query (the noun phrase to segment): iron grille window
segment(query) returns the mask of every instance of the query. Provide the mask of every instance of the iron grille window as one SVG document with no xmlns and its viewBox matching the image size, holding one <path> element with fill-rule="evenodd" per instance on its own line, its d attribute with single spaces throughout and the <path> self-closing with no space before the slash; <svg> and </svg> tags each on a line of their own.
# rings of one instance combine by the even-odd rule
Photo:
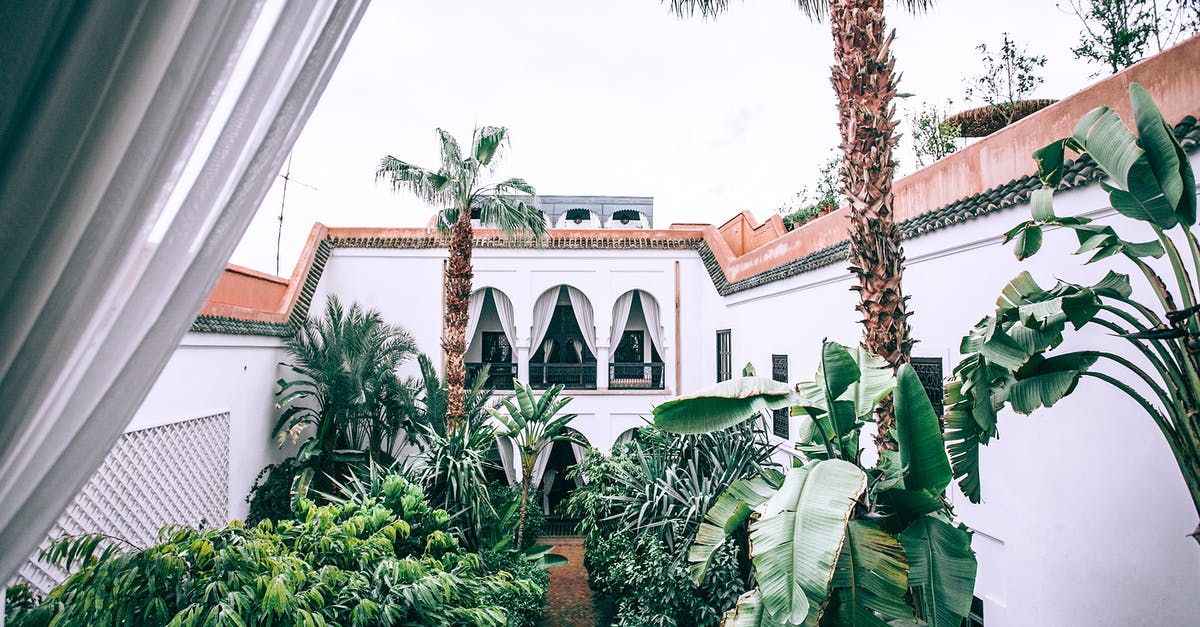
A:
<svg viewBox="0 0 1200 627">
<path fill-rule="evenodd" d="M 982 599 L 973 596 L 970 614 L 962 621 L 962 627 L 984 627 L 984 605 Z"/>
<path fill-rule="evenodd" d="M 782 409 L 777 409 L 773 411 L 773 432 L 775 436 L 782 438 L 788 438 L 790 434 L 790 409 L 784 408 Z M 789 378 L 788 367 L 788 355 L 782 355 L 776 354 L 772 356 L 772 379 L 779 382 L 787 383 Z"/>
<path fill-rule="evenodd" d="M 911 359 L 911 364 L 918 376 L 932 404 L 936 414 L 940 417 L 943 413 L 943 398 L 944 394 L 943 379 L 943 360 L 939 358 L 929 358 L 915 357 Z"/>
<path fill-rule="evenodd" d="M 716 336 L 717 380 L 719 382 L 728 380 L 732 378 L 731 340 L 731 330 L 726 329 L 717 331 Z"/>
</svg>

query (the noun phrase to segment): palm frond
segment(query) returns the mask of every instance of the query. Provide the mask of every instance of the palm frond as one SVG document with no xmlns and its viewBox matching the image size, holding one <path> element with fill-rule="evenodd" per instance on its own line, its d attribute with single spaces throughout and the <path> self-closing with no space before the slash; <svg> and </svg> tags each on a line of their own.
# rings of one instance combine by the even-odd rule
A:
<svg viewBox="0 0 1200 627">
<path fill-rule="evenodd" d="M 506 235 L 529 234 L 539 237 L 546 232 L 546 219 L 542 211 L 535 206 L 513 196 L 494 194 L 476 196 L 473 206 L 479 208 L 480 224 L 498 229 Z"/>
<path fill-rule="evenodd" d="M 505 127 L 485 126 L 476 129 L 473 136 L 472 149 L 475 160 L 481 165 L 488 167 L 492 166 L 493 159 L 498 158 L 500 148 L 508 142 L 507 130 Z"/>
<path fill-rule="evenodd" d="M 387 178 L 394 191 L 410 191 L 422 201 L 435 205 L 443 205 L 450 199 L 451 183 L 450 179 L 443 174 L 404 162 L 388 154 L 382 159 L 376 173 L 376 180 Z"/>
</svg>

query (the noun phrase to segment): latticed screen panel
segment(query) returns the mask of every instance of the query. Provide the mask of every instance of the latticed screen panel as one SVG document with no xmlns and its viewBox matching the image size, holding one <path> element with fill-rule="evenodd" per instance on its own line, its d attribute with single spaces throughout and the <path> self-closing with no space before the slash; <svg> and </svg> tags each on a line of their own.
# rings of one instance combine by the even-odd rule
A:
<svg viewBox="0 0 1200 627">
<path fill-rule="evenodd" d="M 930 358 L 913 357 L 910 363 L 916 372 L 934 408 L 936 415 L 941 416 L 943 412 L 944 385 L 943 362 L 942 358 Z"/>
<path fill-rule="evenodd" d="M 160 528 L 166 525 L 209 526 L 224 525 L 228 519 L 229 470 L 229 416 L 228 412 L 131 432 L 123 435 L 95 473 L 58 520 L 31 560 L 19 572 L 18 578 L 44 593 L 63 580 L 67 574 L 41 561 L 38 556 L 53 537 L 91 533 L 102 533 L 125 540 L 138 547 L 145 547 L 155 543 Z"/>
</svg>

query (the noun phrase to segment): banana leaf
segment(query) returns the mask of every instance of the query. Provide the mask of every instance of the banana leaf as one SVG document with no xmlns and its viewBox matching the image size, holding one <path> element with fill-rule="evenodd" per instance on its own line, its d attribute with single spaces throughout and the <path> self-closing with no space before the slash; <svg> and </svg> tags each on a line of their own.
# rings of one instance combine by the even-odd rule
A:
<svg viewBox="0 0 1200 627">
<path fill-rule="evenodd" d="M 800 399 L 787 384 L 760 377 L 743 377 L 722 382 L 691 395 L 679 397 L 663 402 L 653 409 L 655 425 L 665 431 L 681 434 L 699 434 L 725 429 L 740 423 L 760 413 L 799 404 Z"/>
<path fill-rule="evenodd" d="M 861 627 L 887 627 L 891 620 L 915 619 L 913 610 L 906 602 L 908 587 L 908 567 L 901 544 L 897 538 L 885 532 L 875 523 L 856 519 L 849 524 L 845 543 L 838 560 L 832 585 L 831 601 L 821 621 L 822 627 L 846 626 Z"/>
<path fill-rule="evenodd" d="M 909 564 L 909 585 L 914 595 L 920 598 L 926 613 L 925 619 L 931 627 L 959 627 L 970 610 L 977 566 L 971 547 L 971 533 L 961 526 L 955 527 L 933 516 L 926 516 L 912 523 L 899 537 Z"/>
<path fill-rule="evenodd" d="M 855 465 L 839 460 L 811 462 L 807 467 L 791 469 L 778 492 L 759 508 L 760 517 L 750 524 L 751 555 L 767 620 L 789 626 L 815 626 L 828 596 L 836 562 L 846 536 L 846 527 L 856 501 L 866 488 L 867 476 Z"/>
</svg>

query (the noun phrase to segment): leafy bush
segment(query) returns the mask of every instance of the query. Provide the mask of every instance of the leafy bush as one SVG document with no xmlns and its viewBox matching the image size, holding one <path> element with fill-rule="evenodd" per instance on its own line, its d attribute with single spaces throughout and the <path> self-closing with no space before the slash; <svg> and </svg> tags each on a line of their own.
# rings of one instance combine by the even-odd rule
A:
<svg viewBox="0 0 1200 627">
<path fill-rule="evenodd" d="M 479 536 L 481 547 L 492 548 L 503 544 L 506 538 L 508 542 L 515 543 L 515 513 L 509 517 L 504 515 L 510 507 L 515 510 L 514 505 L 519 505 L 520 495 L 520 487 L 493 483 L 490 487 L 492 514 L 485 515 Z M 545 532 L 546 522 L 541 506 L 529 507 L 526 514 L 524 538 L 519 550 L 523 551 L 534 545 Z M 541 503 L 541 492 L 537 491 L 530 495 L 531 503 Z"/>
<path fill-rule="evenodd" d="M 248 527 L 237 521 L 222 529 L 201 531 L 184 528 L 164 528 L 161 544 L 142 550 L 124 552 L 108 550 L 96 557 L 94 538 L 88 537 L 54 545 L 45 556 L 65 568 L 80 567 L 78 571 L 50 593 L 40 606 L 13 621 L 17 627 L 54 624 L 305 625 L 334 623 L 345 625 L 505 625 L 505 611 L 492 600 L 508 595 L 533 594 L 537 585 L 525 579 L 515 579 L 507 572 L 486 575 L 479 555 L 466 552 L 446 529 L 450 518 L 446 511 L 431 508 L 419 488 L 397 475 L 382 480 L 379 495 L 320 507 L 302 498 L 295 518 Z M 79 545 L 91 547 L 80 555 Z"/>
<path fill-rule="evenodd" d="M 684 436 L 668 434 L 650 426 L 641 430 L 636 441 L 617 448 L 610 457 L 591 450 L 573 472 L 588 479 L 567 501 L 567 514 L 579 517 L 591 587 L 596 591 L 601 622 L 625 625 L 718 625 L 722 614 L 750 585 L 744 547 L 737 542 L 728 543 L 715 558 L 706 578 L 698 586 L 689 579 L 687 549 L 713 500 L 733 481 L 774 469 L 766 434 L 759 425 L 747 423 L 723 432 Z"/>
<path fill-rule="evenodd" d="M 483 570 L 485 575 L 499 575 L 502 571 L 517 579 L 527 580 L 533 585 L 526 589 L 505 590 L 489 595 L 486 600 L 489 604 L 498 606 L 504 609 L 509 627 L 537 627 L 546 607 L 549 576 L 546 568 L 537 562 L 526 559 L 523 554 L 511 551 L 487 551 L 482 554 Z"/>
<path fill-rule="evenodd" d="M 249 494 L 246 499 L 249 504 L 249 511 L 246 521 L 248 525 L 254 525 L 263 520 L 284 520 L 292 517 L 291 496 L 291 487 L 298 468 L 295 458 L 288 458 L 278 464 L 270 464 L 263 468 L 256 478 Z"/>
</svg>

